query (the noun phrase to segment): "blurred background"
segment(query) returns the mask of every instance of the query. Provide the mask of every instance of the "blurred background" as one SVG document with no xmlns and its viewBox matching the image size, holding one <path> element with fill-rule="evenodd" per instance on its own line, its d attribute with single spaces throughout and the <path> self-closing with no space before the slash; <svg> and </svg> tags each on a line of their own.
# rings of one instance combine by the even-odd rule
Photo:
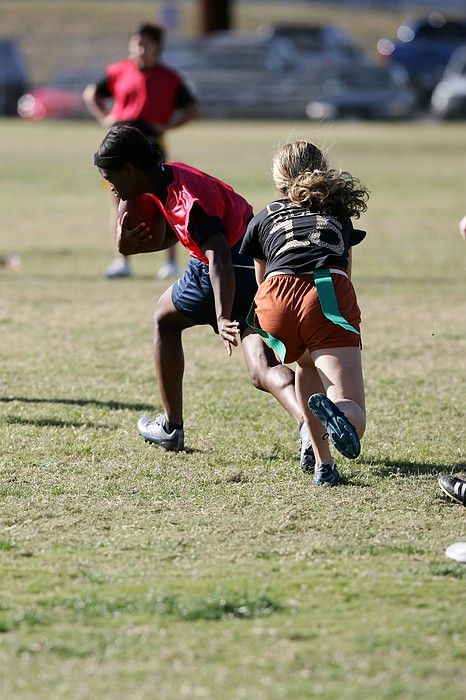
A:
<svg viewBox="0 0 466 700">
<path fill-rule="evenodd" d="M 162 24 L 168 32 L 162 61 L 180 71 L 200 102 L 202 118 L 315 119 L 466 119 L 466 0 L 330 0 L 326 1 L 258 0 L 98 0 L 2 0 L 0 7 L 0 115 L 20 119 L 91 118 L 81 99 L 83 87 L 103 75 L 106 64 L 124 57 L 130 32 L 142 21 Z"/>
</svg>

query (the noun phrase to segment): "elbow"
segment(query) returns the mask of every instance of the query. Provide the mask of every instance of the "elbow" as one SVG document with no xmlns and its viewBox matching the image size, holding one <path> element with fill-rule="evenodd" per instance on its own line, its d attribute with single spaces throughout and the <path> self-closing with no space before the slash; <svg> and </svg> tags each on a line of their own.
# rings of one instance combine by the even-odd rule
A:
<svg viewBox="0 0 466 700">
<path fill-rule="evenodd" d="M 89 85 L 83 90 L 82 95 L 83 101 L 88 105 L 95 101 L 96 91 L 96 86 L 92 84 L 90 85 Z"/>
</svg>

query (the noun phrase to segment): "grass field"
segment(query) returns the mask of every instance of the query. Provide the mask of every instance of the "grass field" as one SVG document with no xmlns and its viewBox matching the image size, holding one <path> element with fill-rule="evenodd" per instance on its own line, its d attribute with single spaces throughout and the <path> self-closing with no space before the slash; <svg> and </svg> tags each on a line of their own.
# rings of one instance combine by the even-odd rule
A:
<svg viewBox="0 0 466 700">
<path fill-rule="evenodd" d="M 368 212 L 360 219 L 369 236 L 355 252 L 354 277 L 362 310 L 369 426 L 358 461 L 338 460 L 344 483 L 335 489 L 319 489 L 299 470 L 297 430 L 273 399 L 251 388 L 239 351 L 228 360 L 218 338 L 205 327 L 185 333 L 187 452 L 172 455 L 146 445 L 134 428 L 140 414 L 160 408 L 151 359 L 151 314 L 164 285 L 154 276 L 164 257 L 158 254 L 137 257 L 133 279 L 110 283 L 101 277 L 111 255 L 106 225 L 110 200 L 90 162 L 104 133 L 93 123 L 28 124 L 3 121 L 0 167 L 1 255 L 18 251 L 24 263 L 17 273 L 0 269 L 1 378 L 0 401 L 0 696 L 6 698 L 221 698 L 261 700 L 317 698 L 461 700 L 466 682 L 465 567 L 444 558 L 445 546 L 465 538 L 465 510 L 439 495 L 437 475 L 464 469 L 466 247 L 457 233 L 457 221 L 465 213 L 464 126 L 460 124 L 344 124 L 198 122 L 173 134 L 169 144 L 173 159 L 183 159 L 229 181 L 258 208 L 272 196 L 268 165 L 274 145 L 290 137 L 308 136 L 329 149 L 329 160 L 356 173 L 372 191 Z"/>
</svg>

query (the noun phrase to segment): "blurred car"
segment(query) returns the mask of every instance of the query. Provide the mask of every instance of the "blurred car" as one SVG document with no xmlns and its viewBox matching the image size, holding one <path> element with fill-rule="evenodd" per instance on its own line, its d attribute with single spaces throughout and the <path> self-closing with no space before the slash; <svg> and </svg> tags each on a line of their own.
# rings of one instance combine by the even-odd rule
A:
<svg viewBox="0 0 466 700">
<path fill-rule="evenodd" d="M 283 84 L 287 79 L 289 86 L 294 72 L 295 54 L 286 47 L 271 45 L 268 40 L 255 33 L 224 31 L 210 34 L 203 39 L 197 63 L 188 73 L 190 82 L 199 102 L 202 116 L 209 118 L 259 118 L 293 116 L 297 113 L 291 97 L 289 101 L 284 94 L 285 88 Z M 305 105 L 301 96 L 300 112 L 304 115 Z"/>
<path fill-rule="evenodd" d="M 466 44 L 454 52 L 449 61 L 442 77 L 432 93 L 431 104 L 431 110 L 433 115 L 439 118 L 445 119 L 462 118 L 466 117 Z"/>
<path fill-rule="evenodd" d="M 458 47 L 466 42 L 466 21 L 458 19 L 448 19 L 438 12 L 431 12 L 426 19 L 420 19 L 406 23 L 397 29 L 397 39 L 380 39 L 377 45 L 378 54 L 389 62 L 399 64 L 405 69 L 409 76 L 413 86 L 416 90 L 421 104 L 426 105 L 452 54 Z"/>
<path fill-rule="evenodd" d="M 28 78 L 26 66 L 18 46 L 14 39 L 7 38 L 0 38 L 0 115 L 4 115 L 9 116 L 16 115 L 16 110 L 18 98 L 28 89 Z"/>
<path fill-rule="evenodd" d="M 360 65 L 334 68 L 326 72 L 320 88 L 313 95 L 306 108 L 307 115 L 310 119 L 321 120 L 341 118 L 392 119 L 412 117 L 416 104 L 416 96 L 409 84 L 407 76 L 402 69 L 374 64 L 376 65 Z"/>
<path fill-rule="evenodd" d="M 305 118 L 311 88 L 323 70 L 341 62 L 329 53 L 319 58 L 315 55 L 309 60 L 303 57 L 288 40 L 272 38 L 264 33 L 249 32 L 223 31 L 210 34 L 202 40 L 197 52 L 196 64 L 186 73 L 200 104 L 202 116 L 212 118 Z"/>
<path fill-rule="evenodd" d="M 66 118 L 75 119 L 90 118 L 91 116 L 82 98 L 82 92 L 87 85 L 100 79 L 104 74 L 104 70 L 85 68 L 69 68 L 58 72 L 49 83 L 23 94 L 17 102 L 17 112 L 20 117 L 33 120 L 46 119 L 62 119 Z"/>
<path fill-rule="evenodd" d="M 286 41 L 296 52 L 301 60 L 309 61 L 314 58 L 321 59 L 325 58 L 335 62 L 342 60 L 354 59 L 363 57 L 362 49 L 357 45 L 352 37 L 346 30 L 336 25 L 320 24 L 288 23 L 287 22 L 270 25 L 261 25 L 258 29 L 258 33 L 266 38 L 271 42 Z"/>
<path fill-rule="evenodd" d="M 165 44 L 161 60 L 165 64 L 172 68 L 181 72 L 189 74 L 189 71 L 199 63 L 202 50 L 202 38 L 184 38 L 179 38 L 171 39 Z"/>
</svg>

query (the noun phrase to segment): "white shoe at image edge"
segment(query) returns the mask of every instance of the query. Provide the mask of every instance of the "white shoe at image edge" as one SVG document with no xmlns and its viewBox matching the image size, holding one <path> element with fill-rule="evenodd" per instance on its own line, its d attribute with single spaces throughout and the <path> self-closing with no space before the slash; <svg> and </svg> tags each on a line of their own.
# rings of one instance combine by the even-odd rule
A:
<svg viewBox="0 0 466 700">
<path fill-rule="evenodd" d="M 449 558 L 457 562 L 466 563 L 466 542 L 458 542 L 449 546 L 445 551 L 445 555 Z"/>
</svg>

